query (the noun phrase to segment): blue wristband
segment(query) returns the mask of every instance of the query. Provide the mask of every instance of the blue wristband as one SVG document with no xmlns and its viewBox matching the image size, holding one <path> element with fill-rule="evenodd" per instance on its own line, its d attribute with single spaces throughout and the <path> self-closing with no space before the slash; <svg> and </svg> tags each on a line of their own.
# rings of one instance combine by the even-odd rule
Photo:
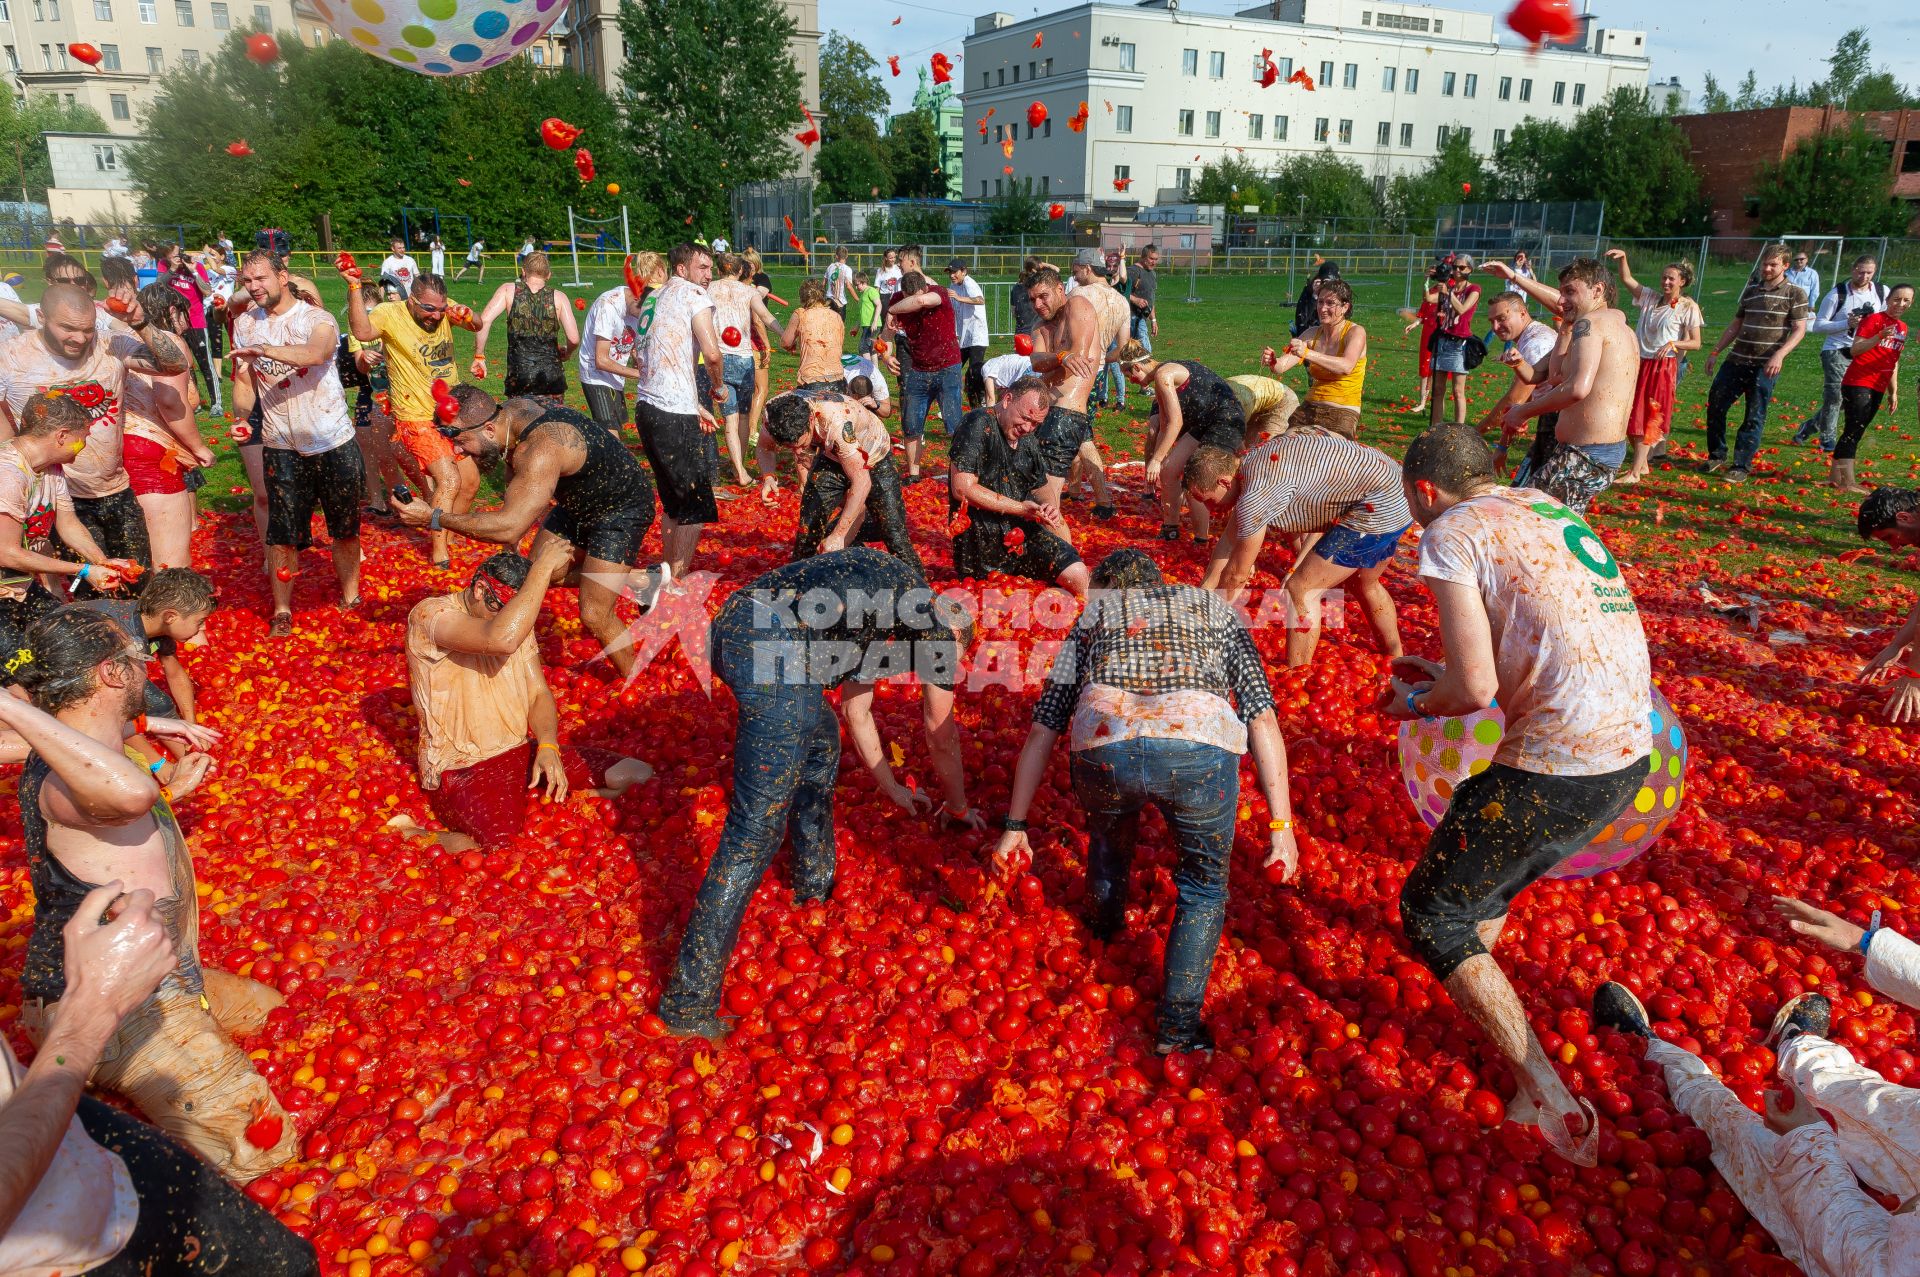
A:
<svg viewBox="0 0 1920 1277">
<path fill-rule="evenodd" d="M 157 776 L 163 768 L 165 759 L 158 759 L 149 764 L 149 772 Z"/>
<path fill-rule="evenodd" d="M 1435 716 L 1419 710 L 1415 703 L 1415 698 L 1421 693 L 1411 690 L 1406 697 L 1405 703 L 1409 712 L 1418 716 L 1425 720 L 1432 720 Z"/>
<path fill-rule="evenodd" d="M 76 576 L 76 581 L 83 581 L 87 579 L 92 565 L 87 563 L 82 563 L 79 567 Z"/>
<path fill-rule="evenodd" d="M 1868 955 L 1873 936 L 1880 928 L 1881 911 L 1876 909 L 1873 913 L 1858 945 L 1859 952 L 1864 956 Z"/>
</svg>

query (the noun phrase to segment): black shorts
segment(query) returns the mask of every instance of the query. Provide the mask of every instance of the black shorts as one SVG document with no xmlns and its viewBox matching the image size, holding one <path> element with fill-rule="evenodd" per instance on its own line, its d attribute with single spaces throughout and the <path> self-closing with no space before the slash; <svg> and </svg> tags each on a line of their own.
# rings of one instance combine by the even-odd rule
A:
<svg viewBox="0 0 1920 1277">
<path fill-rule="evenodd" d="M 699 415 L 668 413 L 642 400 L 636 403 L 635 423 L 650 465 L 664 515 L 678 525 L 703 525 L 718 522 L 717 504 L 712 489 L 714 447 L 712 438 L 701 429 Z"/>
<path fill-rule="evenodd" d="M 1027 519 L 975 513 L 969 527 L 952 540 L 955 575 L 976 580 L 996 571 L 1053 585 L 1060 575 L 1082 559 L 1075 547 L 1037 522 Z M 1025 535 L 1021 545 L 1011 549 L 1006 544 L 1006 534 L 1017 528 Z"/>
<path fill-rule="evenodd" d="M 1536 774 L 1496 763 L 1456 787 L 1448 810 L 1403 886 L 1400 900 L 1404 931 L 1412 948 L 1441 981 L 1468 959 L 1488 951 L 1477 935 L 1478 924 L 1505 916 L 1518 894 L 1564 859 L 1580 851 L 1626 808 L 1647 779 L 1647 755 L 1613 773 L 1583 776 Z"/>
<path fill-rule="evenodd" d="M 107 496 L 90 498 L 74 496 L 72 502 L 76 516 L 102 551 L 109 557 L 130 559 L 149 569 L 153 565 L 145 516 L 134 493 L 129 488 Z"/>
<path fill-rule="evenodd" d="M 583 383 L 582 388 L 589 412 L 595 422 L 617 434 L 627 422 L 625 391 L 621 389 Z"/>
<path fill-rule="evenodd" d="M 6 664 L 16 660 L 21 652 L 27 649 L 25 631 L 32 623 L 60 607 L 62 602 L 35 579 L 27 586 L 25 598 L 18 600 L 0 600 L 0 686 L 10 686 L 17 682 L 14 672 L 6 669 Z"/>
<path fill-rule="evenodd" d="M 1092 438 L 1091 418 L 1089 414 L 1054 406 L 1037 433 L 1047 473 L 1050 477 L 1063 479 L 1068 476 L 1080 446 Z"/>
<path fill-rule="evenodd" d="M 316 504 L 324 515 L 329 536 L 336 542 L 359 537 L 360 504 L 365 482 L 364 465 L 357 443 L 351 440 L 331 450 L 308 457 L 290 449 L 267 448 L 262 455 L 268 502 L 267 545 L 305 550 L 312 545 L 311 521 Z"/>
<path fill-rule="evenodd" d="M 543 529 L 565 539 L 590 558 L 621 565 L 635 565 L 642 543 L 654 520 L 654 494 L 649 483 L 637 494 L 634 502 L 617 510 L 595 515 L 590 522 L 584 522 L 569 509 L 556 505 L 542 522 Z"/>
<path fill-rule="evenodd" d="M 257 398 L 249 414 L 247 423 L 250 429 L 248 438 L 241 443 L 239 447 L 264 447 L 263 435 L 264 419 L 262 403 Z"/>
</svg>

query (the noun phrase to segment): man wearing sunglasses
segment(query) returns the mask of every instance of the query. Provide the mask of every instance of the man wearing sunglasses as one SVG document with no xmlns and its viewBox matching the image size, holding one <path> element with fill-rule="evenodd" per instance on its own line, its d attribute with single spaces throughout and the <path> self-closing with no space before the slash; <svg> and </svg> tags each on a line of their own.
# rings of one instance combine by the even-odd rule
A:
<svg viewBox="0 0 1920 1277">
<path fill-rule="evenodd" d="M 465 589 L 416 604 L 407 621 L 407 658 L 412 697 L 419 723 L 418 763 L 421 783 L 448 832 L 435 835 L 447 849 L 458 851 L 507 841 L 525 828 L 529 792 L 540 788 L 551 802 L 564 801 L 571 790 L 587 788 L 610 798 L 653 774 L 646 763 L 595 747 L 563 748 L 558 743 L 558 710 L 542 668 L 532 628 L 547 590 L 568 572 L 573 548 L 559 537 L 536 542 L 535 561 L 508 550 L 484 560 Z M 402 817 L 396 827 L 413 827 Z"/>
<path fill-rule="evenodd" d="M 497 403 L 477 386 L 463 385 L 450 392 L 460 409 L 438 432 L 466 464 L 490 468 L 505 460 L 509 476 L 501 507 L 458 514 L 418 500 L 394 508 L 404 522 L 442 534 L 448 531 L 505 546 L 517 545 L 537 520 L 543 520 L 532 550 L 537 557 L 551 540 L 563 543 L 580 560 L 577 577 L 563 567 L 556 584 L 578 584 L 581 622 L 600 639 L 620 675 L 628 674 L 635 658 L 614 608 L 654 519 L 654 487 L 646 472 L 617 436 L 577 411 L 522 397 Z M 664 567 L 641 597 L 643 607 L 651 607 L 667 578 Z"/>
<path fill-rule="evenodd" d="M 349 284 L 349 328 L 354 339 L 363 343 L 382 341 L 388 370 L 396 438 L 428 476 L 434 506 L 462 514 L 470 508 L 480 477 L 471 462 L 459 456 L 435 428 L 433 383 L 440 381 L 450 388 L 460 384 L 451 334 L 456 325 L 475 332 L 479 324 L 468 307 L 449 302 L 443 277 L 430 273 L 417 275 L 407 299 L 380 303 L 369 310 L 363 297 L 361 269 L 349 261 L 340 272 Z M 430 540 L 430 559 L 435 567 L 449 568 L 447 533 L 436 528 Z"/>
</svg>

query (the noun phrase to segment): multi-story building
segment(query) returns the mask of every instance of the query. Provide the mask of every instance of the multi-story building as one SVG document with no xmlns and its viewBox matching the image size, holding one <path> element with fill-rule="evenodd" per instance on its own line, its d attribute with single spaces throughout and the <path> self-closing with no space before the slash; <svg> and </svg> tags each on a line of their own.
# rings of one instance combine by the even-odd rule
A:
<svg viewBox="0 0 1920 1277">
<path fill-rule="evenodd" d="M 1887 145 L 1887 162 L 1893 181 L 1892 196 L 1907 203 L 1912 218 L 1908 234 L 1920 235 L 1920 111 L 1908 110 L 1853 113 L 1830 107 L 1781 107 L 1680 116 L 1675 122 L 1688 138 L 1691 161 L 1711 205 L 1714 232 L 1721 235 L 1757 235 L 1757 191 L 1762 168 L 1782 160 L 1808 138 L 1850 130 L 1856 122 Z"/>
<path fill-rule="evenodd" d="M 1646 88 L 1649 68 L 1646 33 L 1584 24 L 1579 39 L 1539 51 L 1500 40 L 1496 16 L 1486 13 L 1382 0 L 1282 0 L 1227 16 L 1181 11 L 1176 0 L 1148 0 L 1140 5 L 1090 3 L 1023 20 L 999 12 L 980 17 L 964 48 L 962 96 L 969 122 L 964 165 L 965 196 L 990 199 L 1008 180 L 1032 177 L 1038 190 L 1067 198 L 1176 203 L 1210 160 L 1235 153 L 1266 170 L 1304 152 L 1328 148 L 1363 167 L 1382 190 L 1391 176 L 1421 169 L 1454 132 L 1466 132 L 1476 150 L 1491 154 L 1524 119 L 1569 120 L 1619 87 Z M 1262 49 L 1270 49 L 1278 80 L 1262 88 Z M 1037 100 L 1049 113 L 1037 130 L 1027 124 L 1028 107 Z M 1067 127 L 1083 101 L 1089 112 L 1084 131 Z M 1301 70 L 1314 80 L 1314 91 L 1289 82 Z"/>
<path fill-rule="evenodd" d="M 919 72 L 919 84 L 913 99 L 911 111 L 890 117 L 887 130 L 890 135 L 897 123 L 916 112 L 932 118 L 940 153 L 940 164 L 946 183 L 941 196 L 950 199 L 963 199 L 963 167 L 965 148 L 962 104 L 949 84 L 931 85 L 928 71 L 923 67 Z"/>
</svg>

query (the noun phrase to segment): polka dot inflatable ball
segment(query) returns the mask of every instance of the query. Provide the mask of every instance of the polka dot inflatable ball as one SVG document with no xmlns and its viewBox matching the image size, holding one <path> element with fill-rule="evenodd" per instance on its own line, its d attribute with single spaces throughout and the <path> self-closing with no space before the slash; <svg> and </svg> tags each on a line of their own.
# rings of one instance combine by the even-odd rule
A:
<svg viewBox="0 0 1920 1277">
<path fill-rule="evenodd" d="M 371 55 L 419 73 L 444 76 L 473 72 L 500 64 L 546 32 L 566 12 L 565 0 L 312 0 L 314 6 L 338 36 Z"/>
<path fill-rule="evenodd" d="M 1647 779 L 1623 812 L 1585 848 L 1557 865 L 1547 876 L 1557 878 L 1588 878 L 1630 863 L 1657 840 L 1679 810 L 1683 795 L 1687 744 L 1682 724 L 1658 687 L 1652 687 L 1650 721 L 1652 741 Z M 1489 767 L 1504 731 L 1504 714 L 1496 707 L 1457 718 L 1406 721 L 1399 728 L 1399 752 L 1403 779 L 1416 812 L 1429 827 L 1437 826 L 1449 807 L 1456 786 Z"/>
</svg>

